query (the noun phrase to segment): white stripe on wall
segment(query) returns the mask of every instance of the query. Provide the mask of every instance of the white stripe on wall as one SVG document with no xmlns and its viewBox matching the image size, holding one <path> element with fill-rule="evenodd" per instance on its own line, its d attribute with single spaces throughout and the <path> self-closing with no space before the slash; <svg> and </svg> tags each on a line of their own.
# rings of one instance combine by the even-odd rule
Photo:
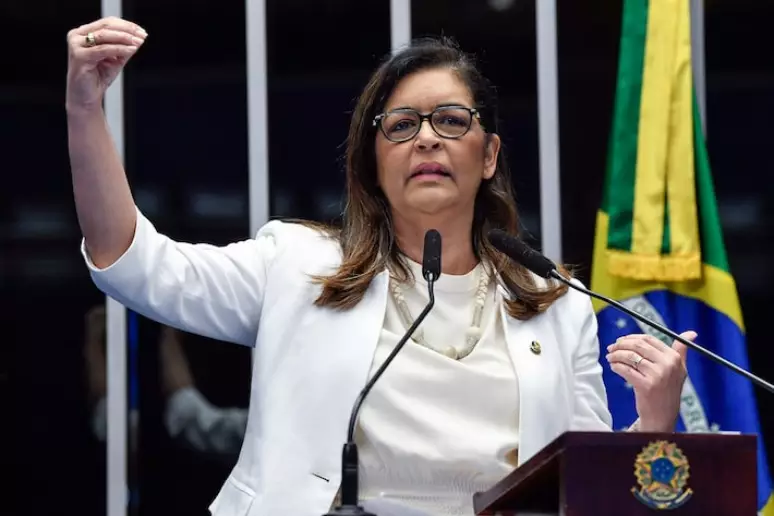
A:
<svg viewBox="0 0 774 516">
<path fill-rule="evenodd" d="M 245 0 L 247 60 L 247 92 L 249 179 L 249 213 L 250 235 L 254 236 L 260 227 L 267 222 L 270 214 L 269 195 L 268 116 L 267 100 L 266 29 L 266 9 L 265 0 Z"/>
<path fill-rule="evenodd" d="M 540 166 L 540 216 L 542 252 L 555 261 L 562 261 L 561 202 L 559 157 L 559 127 L 558 102 L 556 0 L 535 0 L 536 4 L 537 69 L 538 85 L 539 162 Z"/>
<path fill-rule="evenodd" d="M 106 338 L 107 426 L 106 449 L 107 459 L 107 516 L 125 516 L 127 512 L 128 496 L 127 469 L 127 364 L 126 309 L 117 302 L 106 297 Z M 118 77 L 106 93 L 104 107 L 108 125 L 122 161 L 124 157 L 124 111 L 123 72 Z M 113 16 L 122 17 L 122 0 L 101 0 L 101 17 Z"/>
<path fill-rule="evenodd" d="M 391 48 L 393 53 L 410 43 L 411 39 L 411 0 L 390 0 L 390 22 Z"/>
</svg>

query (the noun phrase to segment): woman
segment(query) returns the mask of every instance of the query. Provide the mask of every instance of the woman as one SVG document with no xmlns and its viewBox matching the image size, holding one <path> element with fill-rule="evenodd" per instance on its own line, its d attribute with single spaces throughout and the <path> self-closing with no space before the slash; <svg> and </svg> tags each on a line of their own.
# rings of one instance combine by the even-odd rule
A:
<svg viewBox="0 0 774 516">
<path fill-rule="evenodd" d="M 422 41 L 386 60 L 367 84 L 352 118 L 347 147 L 347 205 L 341 232 L 309 224 L 271 221 L 252 239 L 222 247 L 177 243 L 160 234 L 136 208 L 124 172 L 110 138 L 100 106 L 104 91 L 145 39 L 146 33 L 132 22 L 108 18 L 70 31 L 67 106 L 74 191 L 84 241 L 82 250 L 96 285 L 121 303 L 164 324 L 218 339 L 254 346 L 252 403 L 240 459 L 210 509 L 216 516 L 283 513 L 313 516 L 325 513 L 334 500 L 340 482 L 340 454 L 353 401 L 369 376 L 376 370 L 427 301 L 420 269 L 424 233 L 432 227 L 442 233 L 443 274 L 436 284 L 436 306 L 366 400 L 358 426 L 363 498 L 387 497 L 432 514 L 472 514 L 471 493 L 489 487 L 566 430 L 611 430 L 599 358 L 595 318 L 589 299 L 558 284 L 544 282 L 499 254 L 484 238 L 490 227 L 518 233 L 518 219 L 497 128 L 494 93 L 468 57 L 445 41 Z M 685 372 L 683 347 L 677 343 L 671 348 L 647 336 L 633 335 L 612 344 L 605 359 L 633 386 L 639 415 L 638 430 L 671 431 L 676 420 Z"/>
</svg>

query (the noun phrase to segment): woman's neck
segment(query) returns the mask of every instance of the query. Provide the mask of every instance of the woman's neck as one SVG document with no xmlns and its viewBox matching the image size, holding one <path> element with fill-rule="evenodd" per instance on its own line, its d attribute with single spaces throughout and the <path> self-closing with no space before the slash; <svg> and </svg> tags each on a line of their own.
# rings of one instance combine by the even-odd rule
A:
<svg viewBox="0 0 774 516">
<path fill-rule="evenodd" d="M 472 224 L 472 216 L 456 218 L 431 216 L 423 216 L 415 218 L 410 221 L 394 214 L 393 221 L 397 242 L 403 253 L 416 262 L 422 263 L 425 233 L 431 229 L 436 229 L 442 236 L 442 252 L 441 265 L 443 274 L 456 275 L 466 274 L 475 268 L 478 262 L 473 249 L 471 232 Z"/>
</svg>

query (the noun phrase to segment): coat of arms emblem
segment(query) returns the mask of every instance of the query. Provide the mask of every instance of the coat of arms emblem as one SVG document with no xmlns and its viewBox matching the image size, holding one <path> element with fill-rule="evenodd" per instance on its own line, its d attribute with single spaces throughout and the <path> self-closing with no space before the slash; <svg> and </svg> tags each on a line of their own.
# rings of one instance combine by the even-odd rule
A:
<svg viewBox="0 0 774 516">
<path fill-rule="evenodd" d="M 676 444 L 665 441 L 655 441 L 644 447 L 635 460 L 634 473 L 640 488 L 632 487 L 631 491 L 639 501 L 649 507 L 659 510 L 670 510 L 681 506 L 689 500 L 694 492 L 686 486 L 689 475 L 689 461 Z"/>
</svg>

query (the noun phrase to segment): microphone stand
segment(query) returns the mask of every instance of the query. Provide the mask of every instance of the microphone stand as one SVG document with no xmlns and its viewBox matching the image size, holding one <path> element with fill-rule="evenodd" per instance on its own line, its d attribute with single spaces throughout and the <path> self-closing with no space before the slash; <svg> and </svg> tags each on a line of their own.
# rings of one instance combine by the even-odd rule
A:
<svg viewBox="0 0 774 516">
<path fill-rule="evenodd" d="M 555 279 L 573 289 L 591 297 L 605 302 L 650 327 L 655 329 L 705 356 L 710 359 L 742 376 L 769 392 L 774 394 L 774 385 L 701 346 L 682 337 L 671 330 L 645 317 L 616 301 L 575 283 L 561 275 L 552 261 L 528 246 L 521 240 L 500 229 L 494 229 L 488 232 L 489 241 L 502 253 L 540 277 Z"/>
<path fill-rule="evenodd" d="M 343 447 L 342 458 L 341 494 L 339 505 L 324 516 L 377 516 L 372 513 L 368 512 L 359 505 L 359 460 L 357 446 L 354 440 L 354 435 L 359 411 L 366 397 L 385 370 L 416 330 L 419 325 L 425 318 L 433 307 L 435 302 L 434 291 L 434 284 L 439 275 L 431 271 L 425 271 L 424 277 L 427 282 L 429 297 L 428 303 L 395 347 L 362 390 L 355 403 L 350 418 L 346 443 Z"/>
<path fill-rule="evenodd" d="M 563 276 L 555 269 L 551 269 L 549 275 L 553 278 L 576 290 L 589 296 L 605 302 L 645 324 L 678 341 L 718 363 L 730 369 L 748 379 L 758 386 L 774 394 L 774 385 L 762 379 L 722 357 L 682 337 L 673 331 L 645 317 L 614 300 L 583 287 L 572 282 Z"/>
</svg>

